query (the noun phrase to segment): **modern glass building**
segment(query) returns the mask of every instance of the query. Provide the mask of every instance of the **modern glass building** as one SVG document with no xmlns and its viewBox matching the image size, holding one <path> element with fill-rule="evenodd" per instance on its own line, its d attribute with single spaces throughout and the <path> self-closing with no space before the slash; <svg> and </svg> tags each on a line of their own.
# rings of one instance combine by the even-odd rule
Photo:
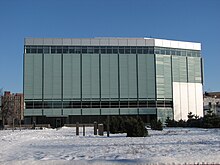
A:
<svg viewBox="0 0 220 165">
<path fill-rule="evenodd" d="M 163 121 L 168 117 L 176 119 L 187 119 L 187 115 L 190 111 L 199 116 L 203 116 L 203 94 L 202 90 L 203 78 L 203 61 L 201 55 L 201 44 L 199 43 L 176 41 L 148 38 L 83 38 L 79 39 L 73 38 L 26 38 L 24 45 L 24 86 L 25 108 L 24 115 L 26 124 L 34 121 L 37 123 L 46 123 L 55 126 L 59 126 L 68 123 L 82 122 L 87 123 L 104 120 L 107 115 L 127 115 L 140 116 L 147 122 L 154 118 L 160 119 Z"/>
</svg>

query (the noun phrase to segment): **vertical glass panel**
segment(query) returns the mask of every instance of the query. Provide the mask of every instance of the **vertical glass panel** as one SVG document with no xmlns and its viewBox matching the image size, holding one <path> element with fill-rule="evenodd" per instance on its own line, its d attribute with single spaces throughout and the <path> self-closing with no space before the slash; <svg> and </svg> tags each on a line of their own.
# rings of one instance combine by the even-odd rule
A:
<svg viewBox="0 0 220 165">
<path fill-rule="evenodd" d="M 91 87 L 90 89 L 91 81 L 91 75 L 90 71 L 91 65 L 91 55 L 87 54 L 83 54 L 82 57 L 82 97 L 85 98 L 91 98 Z"/>
<path fill-rule="evenodd" d="M 34 92 L 33 88 L 34 84 L 34 73 L 33 75 L 34 69 L 34 55 L 30 54 L 26 55 L 25 53 L 25 63 L 24 67 L 25 65 L 24 72 L 24 91 L 25 99 L 33 99 L 34 97 L 34 93 L 32 92 Z"/>
<path fill-rule="evenodd" d="M 61 75 L 62 77 L 61 70 L 62 72 L 61 67 L 61 55 L 57 55 L 59 54 L 55 55 L 54 54 L 53 63 L 53 83 L 52 81 L 53 87 L 53 98 L 61 98 L 61 77 L 62 79 Z"/>
<path fill-rule="evenodd" d="M 179 64 L 179 60 L 178 56 L 172 56 L 172 68 L 173 78 L 173 82 L 180 82 L 180 72 L 179 74 L 180 70 Z"/>
<path fill-rule="evenodd" d="M 168 98 L 172 98 L 172 93 L 171 72 L 171 57 L 167 55 L 156 55 L 156 78 L 157 88 L 156 86 L 157 92 L 157 98 L 161 99 Z"/>
<path fill-rule="evenodd" d="M 33 80 L 34 82 L 33 87 L 34 99 L 41 99 L 42 97 L 42 55 L 40 54 L 36 55 L 34 57 L 34 69 L 33 76 L 34 80 Z"/>
<path fill-rule="evenodd" d="M 110 98 L 110 56 L 112 56 L 108 54 L 104 54 L 102 55 L 101 56 L 101 98 Z"/>
<path fill-rule="evenodd" d="M 128 86 L 129 98 L 137 98 L 137 72 L 136 67 L 137 69 L 136 64 L 136 54 L 132 54 L 128 55 L 128 84 L 129 82 Z"/>
<path fill-rule="evenodd" d="M 120 73 L 120 97 L 123 98 L 129 98 L 129 93 L 128 95 L 129 87 L 129 81 L 128 77 L 129 77 L 128 73 L 129 75 L 128 70 L 128 55 L 119 55 L 119 59 L 120 63 L 119 61 Z"/>
<path fill-rule="evenodd" d="M 154 55 L 152 54 L 143 55 L 145 54 L 139 54 L 138 57 L 138 84 L 139 98 L 145 98 L 143 99 L 150 98 L 155 98 L 155 68 Z"/>
<path fill-rule="evenodd" d="M 29 55 L 25 55 L 25 62 L 24 79 L 24 87 L 25 99 L 41 99 L 42 97 L 42 55 L 40 54 L 36 55 L 32 54 L 27 54 Z"/>
<path fill-rule="evenodd" d="M 110 82 L 109 81 L 110 87 L 110 98 L 117 98 L 119 97 L 118 92 L 118 55 L 116 54 L 111 54 L 110 57 L 109 61 L 110 60 L 109 70 L 110 74 L 109 80 Z"/>
<path fill-rule="evenodd" d="M 197 83 L 201 83 L 202 81 L 202 76 L 201 69 L 202 71 L 201 66 L 201 59 L 196 57 L 194 58 L 195 62 L 195 82 Z"/>
<path fill-rule="evenodd" d="M 52 84 L 53 80 L 53 57 L 54 55 L 47 54 L 46 56 L 45 54 L 44 61 L 44 98 L 47 99 L 51 99 L 53 94 L 53 82 Z"/>
<path fill-rule="evenodd" d="M 59 54 L 54 55 L 52 54 L 45 54 L 44 59 L 44 95 L 46 99 L 61 98 L 61 55 Z"/>
<path fill-rule="evenodd" d="M 99 55 L 97 54 L 83 54 L 82 57 L 82 97 L 86 99 L 89 98 L 93 98 L 99 99 L 100 96 L 99 91 Z"/>
<path fill-rule="evenodd" d="M 180 71 L 179 75 L 180 73 L 180 82 L 187 82 L 187 68 L 186 57 L 184 57 L 180 56 L 179 59 L 179 63 Z"/>
<path fill-rule="evenodd" d="M 172 56 L 172 64 L 173 80 L 175 82 L 187 82 L 187 66 L 186 57 L 182 56 Z"/>
<path fill-rule="evenodd" d="M 199 57 L 189 57 L 187 58 L 188 60 L 188 81 L 190 82 L 197 83 L 201 83 L 202 81 L 202 77 L 201 62 L 201 58 Z"/>
<path fill-rule="evenodd" d="M 80 90 L 81 92 L 80 81 L 80 54 L 68 54 L 63 56 L 63 97 L 65 98 L 69 98 L 80 99 L 81 97 Z"/>
<path fill-rule="evenodd" d="M 163 56 L 164 60 L 164 92 L 165 92 L 164 94 L 165 98 L 172 98 L 172 77 L 171 62 L 171 56 Z"/>
<path fill-rule="evenodd" d="M 92 99 L 97 98 L 95 99 L 99 98 L 98 99 L 100 98 L 100 93 L 99 91 L 100 87 L 99 74 L 99 56 L 98 54 L 95 54 L 91 55 L 91 63 L 90 67 L 91 66 L 90 70 L 91 74 L 91 85 L 90 83 L 91 87 L 90 85 L 91 91 L 91 98 L 94 98 Z"/>
</svg>

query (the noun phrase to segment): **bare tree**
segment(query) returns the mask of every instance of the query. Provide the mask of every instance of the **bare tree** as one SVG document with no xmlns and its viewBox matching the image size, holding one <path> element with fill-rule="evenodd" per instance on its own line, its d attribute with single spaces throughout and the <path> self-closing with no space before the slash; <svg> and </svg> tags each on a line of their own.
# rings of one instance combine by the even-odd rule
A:
<svg viewBox="0 0 220 165">
<path fill-rule="evenodd" d="M 20 108 L 19 110 L 20 104 L 20 100 L 15 99 L 17 98 L 16 95 L 12 94 L 8 93 L 10 94 L 4 94 L 6 95 L 2 96 L 2 112 L 1 110 L 2 117 L 3 127 L 6 124 L 10 125 L 14 124 L 14 121 L 18 123 L 19 122 L 21 117 L 20 118 L 21 113 L 20 115 Z"/>
</svg>

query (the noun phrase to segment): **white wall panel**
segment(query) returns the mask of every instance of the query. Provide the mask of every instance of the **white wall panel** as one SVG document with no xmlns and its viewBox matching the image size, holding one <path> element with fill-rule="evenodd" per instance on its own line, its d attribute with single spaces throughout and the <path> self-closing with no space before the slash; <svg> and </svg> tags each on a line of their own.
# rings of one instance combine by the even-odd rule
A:
<svg viewBox="0 0 220 165">
<path fill-rule="evenodd" d="M 187 83 L 180 83 L 180 90 L 182 91 L 180 91 L 181 107 L 181 112 L 182 118 L 183 120 L 187 120 L 188 110 L 188 106 L 189 108 L 188 103 L 188 88 L 187 90 L 188 86 Z"/>
<path fill-rule="evenodd" d="M 192 112 L 194 115 L 196 112 L 196 107 L 197 109 L 196 104 L 196 91 L 195 93 L 196 88 L 195 90 L 196 84 L 194 83 L 188 83 L 188 93 L 189 103 L 189 107 L 188 112 Z"/>
<path fill-rule="evenodd" d="M 203 91 L 202 84 L 198 83 L 195 84 L 196 88 L 196 104 L 197 106 L 196 111 L 197 109 L 196 115 L 201 116 L 203 116 Z"/>
<path fill-rule="evenodd" d="M 176 82 L 174 82 L 173 85 L 173 101 L 174 115 L 174 119 L 177 120 L 181 119 L 182 118 L 181 111 L 181 103 L 180 98 L 181 100 L 180 87 L 180 83 Z"/>
<path fill-rule="evenodd" d="M 189 112 L 192 112 L 194 115 L 203 116 L 203 97 L 202 84 L 200 83 L 185 83 L 173 82 L 173 95 L 174 113 L 174 119 L 177 120 L 184 119 L 182 120 L 187 120 L 188 118 L 187 116 Z"/>
</svg>

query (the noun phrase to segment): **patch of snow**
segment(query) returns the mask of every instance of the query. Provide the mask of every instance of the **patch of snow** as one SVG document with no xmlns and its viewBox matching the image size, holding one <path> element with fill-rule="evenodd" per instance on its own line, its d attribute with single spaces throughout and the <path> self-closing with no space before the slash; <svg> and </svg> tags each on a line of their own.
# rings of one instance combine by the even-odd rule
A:
<svg viewBox="0 0 220 165">
<path fill-rule="evenodd" d="M 64 127 L 60 129 L 27 130 L 15 130 L 13 133 L 12 130 L 6 130 L 0 131 L 0 144 L 1 148 L 0 153 L 0 164 L 32 164 L 90 164 L 107 164 L 126 164 L 149 163 L 203 163 L 220 163 L 220 129 L 209 129 L 187 128 L 167 128 L 161 131 L 148 130 L 150 136 L 146 137 L 138 137 L 136 138 L 126 137 L 126 134 L 110 134 L 110 137 L 102 136 L 93 135 L 93 127 L 86 127 L 86 136 L 82 136 L 82 128 L 80 128 L 80 136 L 76 136 L 75 127 Z"/>
</svg>

